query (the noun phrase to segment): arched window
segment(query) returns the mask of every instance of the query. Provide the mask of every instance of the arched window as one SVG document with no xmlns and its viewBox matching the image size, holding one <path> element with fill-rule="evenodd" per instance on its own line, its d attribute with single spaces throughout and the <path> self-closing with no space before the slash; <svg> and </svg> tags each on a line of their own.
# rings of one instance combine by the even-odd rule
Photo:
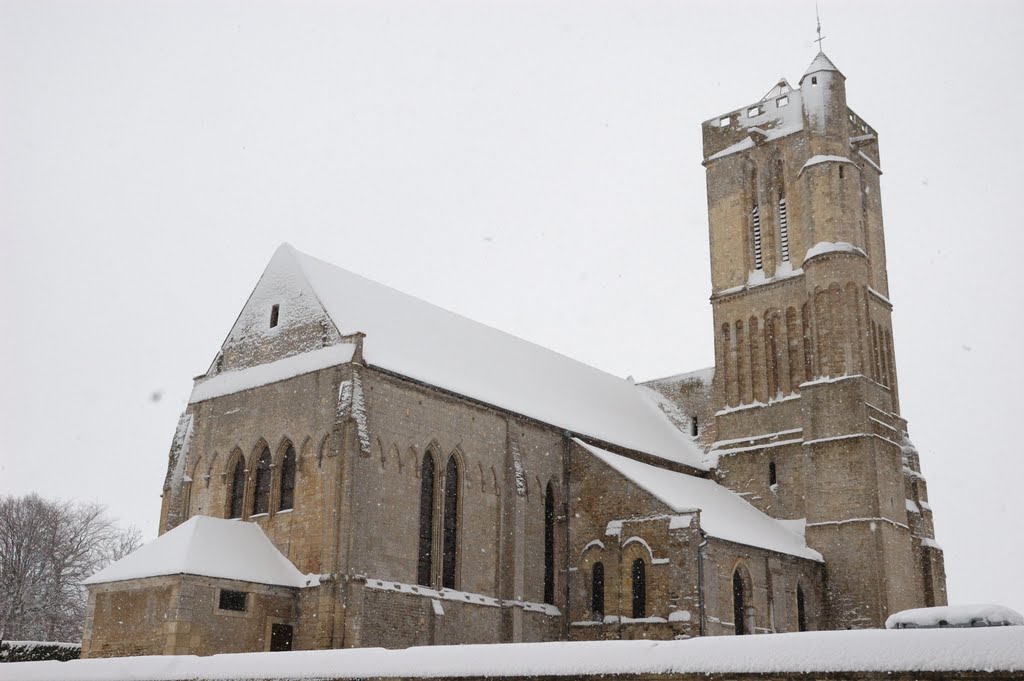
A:
<svg viewBox="0 0 1024 681">
<path fill-rule="evenodd" d="M 271 456 L 269 448 L 265 446 L 258 461 L 255 479 L 254 493 L 252 515 L 264 514 L 269 511 L 269 503 L 270 497 L 272 472 L 271 465 Z"/>
<path fill-rule="evenodd" d="M 801 587 L 798 584 L 796 593 L 797 599 L 797 609 L 798 631 L 807 631 L 806 612 L 805 607 L 805 598 Z"/>
<path fill-rule="evenodd" d="M 431 586 L 432 580 L 432 556 L 435 464 L 432 452 L 428 450 L 424 455 L 421 470 L 420 520 L 417 581 L 419 585 Z"/>
<path fill-rule="evenodd" d="M 637 619 L 646 618 L 646 585 L 645 564 L 642 558 L 637 558 L 632 565 L 632 618 Z"/>
<path fill-rule="evenodd" d="M 554 498 L 552 485 L 549 481 L 545 491 L 544 516 L 544 603 L 554 604 Z"/>
<path fill-rule="evenodd" d="M 280 486 L 279 510 L 287 510 L 294 508 L 294 497 L 296 478 L 296 455 L 294 447 L 289 443 L 282 460 Z"/>
<path fill-rule="evenodd" d="M 232 473 L 230 495 L 229 514 L 229 518 L 241 518 L 243 510 L 245 491 L 245 462 L 243 457 L 239 456 Z"/>
<path fill-rule="evenodd" d="M 453 454 L 448 461 L 445 473 L 444 498 L 442 583 L 443 588 L 456 589 L 458 525 L 458 506 L 459 484 L 460 479 L 457 459 Z"/>
<path fill-rule="evenodd" d="M 593 619 L 597 621 L 603 621 L 604 617 L 604 568 L 603 563 L 598 562 L 593 566 L 592 573 L 591 608 Z"/>
<path fill-rule="evenodd" d="M 810 381 L 816 376 L 814 368 L 814 364 L 815 360 L 813 352 L 814 347 L 813 342 L 813 330 L 811 314 L 811 308 L 809 304 L 804 303 L 801 309 L 802 337 L 804 360 L 804 381 Z"/>
<path fill-rule="evenodd" d="M 747 633 L 746 628 L 746 617 L 745 586 L 743 578 L 738 569 L 734 572 L 733 579 L 733 599 L 734 611 L 733 615 L 734 623 L 734 630 L 736 635 L 743 635 Z"/>
<path fill-rule="evenodd" d="M 777 470 L 775 462 L 769 462 L 769 482 L 770 486 L 777 485 Z"/>
</svg>

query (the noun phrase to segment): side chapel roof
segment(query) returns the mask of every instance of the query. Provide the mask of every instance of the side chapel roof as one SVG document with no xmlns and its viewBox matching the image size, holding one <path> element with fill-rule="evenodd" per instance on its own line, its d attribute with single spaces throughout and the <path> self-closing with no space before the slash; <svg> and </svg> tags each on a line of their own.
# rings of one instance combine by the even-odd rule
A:
<svg viewBox="0 0 1024 681">
<path fill-rule="evenodd" d="M 657 498 L 675 512 L 682 513 L 700 511 L 701 528 L 711 537 L 823 562 L 822 554 L 806 546 L 804 532 L 805 520 L 778 520 L 765 514 L 733 492 L 713 481 L 664 469 L 609 452 L 576 439 L 578 444 L 615 470 Z"/>
<path fill-rule="evenodd" d="M 203 516 L 195 516 L 90 577 L 84 583 L 88 585 L 151 577 L 183 574 L 228 579 L 278 586 L 303 587 L 310 583 L 311 578 L 301 573 L 273 544 L 258 525 L 240 520 L 228 520 Z"/>
</svg>

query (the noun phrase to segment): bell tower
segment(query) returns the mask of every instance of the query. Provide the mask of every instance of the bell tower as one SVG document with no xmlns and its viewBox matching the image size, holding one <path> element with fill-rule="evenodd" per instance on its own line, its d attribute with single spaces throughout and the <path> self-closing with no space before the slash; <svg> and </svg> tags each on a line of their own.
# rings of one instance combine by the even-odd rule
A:
<svg viewBox="0 0 1024 681">
<path fill-rule="evenodd" d="M 847 106 L 845 77 L 822 51 L 818 53 L 795 89 L 783 78 L 761 100 L 702 123 L 707 182 L 716 363 L 713 393 L 719 479 L 770 515 L 788 519 L 807 518 L 807 543 L 824 555 L 827 566 L 826 601 L 823 605 L 829 629 L 880 627 L 889 615 L 902 609 L 946 603 L 942 552 L 935 540 L 925 484 L 899 405 L 880 192 L 881 165 L 877 132 Z"/>
</svg>

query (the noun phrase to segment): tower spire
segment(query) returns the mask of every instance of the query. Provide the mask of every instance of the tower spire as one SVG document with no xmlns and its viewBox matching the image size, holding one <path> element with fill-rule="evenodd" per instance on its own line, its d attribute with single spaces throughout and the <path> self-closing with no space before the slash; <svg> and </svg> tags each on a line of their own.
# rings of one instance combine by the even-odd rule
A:
<svg viewBox="0 0 1024 681">
<path fill-rule="evenodd" d="M 818 38 L 814 41 L 818 43 L 819 53 L 823 53 L 822 46 L 822 42 L 825 38 L 821 32 L 820 14 L 817 2 L 816 5 L 816 9 L 817 31 Z"/>
</svg>

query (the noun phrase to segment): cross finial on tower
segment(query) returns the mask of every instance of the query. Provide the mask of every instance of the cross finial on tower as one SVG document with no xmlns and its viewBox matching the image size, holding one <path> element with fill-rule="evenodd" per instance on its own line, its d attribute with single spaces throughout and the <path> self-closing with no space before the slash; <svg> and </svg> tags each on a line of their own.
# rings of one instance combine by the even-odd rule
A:
<svg viewBox="0 0 1024 681">
<path fill-rule="evenodd" d="M 822 52 L 822 42 L 825 38 L 821 33 L 820 12 L 819 14 L 818 5 L 816 2 L 817 36 L 818 34 L 818 38 L 814 41 L 818 43 L 819 48 L 819 52 Z"/>
</svg>

